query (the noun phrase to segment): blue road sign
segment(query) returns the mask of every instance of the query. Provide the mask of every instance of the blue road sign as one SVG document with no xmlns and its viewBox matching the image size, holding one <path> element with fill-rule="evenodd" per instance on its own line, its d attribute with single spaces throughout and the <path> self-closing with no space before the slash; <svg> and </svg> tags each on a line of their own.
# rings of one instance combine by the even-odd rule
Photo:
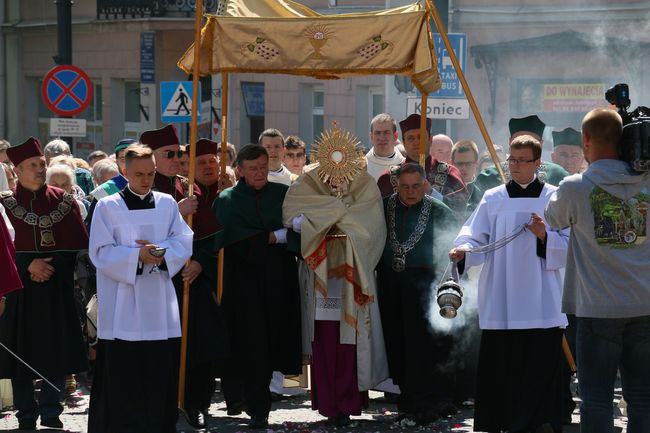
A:
<svg viewBox="0 0 650 433">
<path fill-rule="evenodd" d="M 72 65 L 59 65 L 50 70 L 44 78 L 41 88 L 41 95 L 47 107 L 56 114 L 63 116 L 73 116 L 78 114 L 87 108 L 92 99 L 93 89 L 92 82 L 86 73 L 80 69 Z"/>
<path fill-rule="evenodd" d="M 433 36 L 438 64 L 438 68 L 442 82 L 442 88 L 436 92 L 428 96 L 435 98 L 464 98 L 465 95 L 461 84 L 445 45 L 439 33 L 434 33 Z M 463 33 L 451 33 L 447 35 L 460 64 L 462 70 L 466 71 L 467 43 L 467 36 Z"/>
<path fill-rule="evenodd" d="M 141 32 L 140 47 L 140 78 L 141 83 L 155 83 L 155 32 Z"/>
<path fill-rule="evenodd" d="M 161 120 L 164 122 L 191 122 L 192 97 L 192 81 L 177 81 L 175 82 L 160 82 L 160 89 L 161 111 Z M 200 120 L 200 104 L 198 104 L 198 111 L 197 115 Z M 201 87 L 199 82 L 199 96 L 201 93 Z"/>
</svg>

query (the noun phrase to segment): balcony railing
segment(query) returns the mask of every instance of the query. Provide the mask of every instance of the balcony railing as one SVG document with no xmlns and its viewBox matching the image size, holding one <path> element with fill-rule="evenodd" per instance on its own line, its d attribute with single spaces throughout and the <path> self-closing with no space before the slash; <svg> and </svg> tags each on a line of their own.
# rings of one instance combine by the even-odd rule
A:
<svg viewBox="0 0 650 433">
<path fill-rule="evenodd" d="M 195 9 L 196 0 L 97 0 L 97 19 L 102 20 L 110 20 L 133 19 L 155 17 L 192 17 Z M 204 0 L 204 11 L 207 13 L 216 13 L 219 2 L 218 0 Z"/>
</svg>

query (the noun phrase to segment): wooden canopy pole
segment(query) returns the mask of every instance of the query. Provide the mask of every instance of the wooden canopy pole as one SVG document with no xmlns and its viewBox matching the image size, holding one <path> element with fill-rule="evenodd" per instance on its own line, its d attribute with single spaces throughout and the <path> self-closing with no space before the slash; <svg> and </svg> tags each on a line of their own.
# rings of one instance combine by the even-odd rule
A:
<svg viewBox="0 0 650 433">
<path fill-rule="evenodd" d="M 227 175 L 226 171 L 227 149 L 228 107 L 228 98 L 229 92 L 228 88 L 229 82 L 228 83 L 229 76 L 227 72 L 222 72 L 222 84 L 221 99 L 222 103 L 221 118 L 221 135 L 220 152 L 219 181 L 222 182 Z M 223 291 L 223 285 L 224 257 L 225 253 L 222 247 L 218 253 L 217 290 L 217 301 L 219 305 L 221 302 Z"/>
<path fill-rule="evenodd" d="M 477 107 L 475 100 L 461 68 L 454 50 L 450 43 L 445 27 L 432 0 L 426 0 L 427 9 L 434 21 L 437 29 L 441 36 L 453 65 L 456 72 L 459 78 L 471 109 L 488 149 L 496 168 L 503 183 L 507 183 L 506 177 L 482 117 Z"/>
<path fill-rule="evenodd" d="M 428 93 L 422 92 L 421 96 L 420 123 L 420 132 L 419 163 L 422 167 L 426 169 L 425 165 L 426 157 L 428 154 L 428 139 L 429 132 L 426 127 L 427 113 Z"/>
<path fill-rule="evenodd" d="M 189 178 L 188 198 L 194 195 L 195 166 L 196 154 L 197 130 L 197 120 L 198 106 L 201 96 L 199 92 L 201 25 L 203 0 L 196 0 L 194 59 L 192 77 L 192 91 L 193 89 L 190 137 Z M 180 362 L 179 373 L 178 406 L 180 409 L 184 409 L 185 386 L 187 359 L 188 320 L 189 310 L 189 295 L 190 283 L 186 279 L 183 286 L 182 327 Z M 192 229 L 192 214 L 187 216 L 187 224 Z M 186 266 L 190 263 L 189 259 Z"/>
</svg>

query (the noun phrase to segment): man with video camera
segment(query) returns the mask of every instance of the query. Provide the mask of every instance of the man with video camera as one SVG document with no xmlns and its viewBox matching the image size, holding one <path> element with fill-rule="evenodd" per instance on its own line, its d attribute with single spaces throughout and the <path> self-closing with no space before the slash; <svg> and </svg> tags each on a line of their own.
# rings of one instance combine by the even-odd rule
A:
<svg viewBox="0 0 650 433">
<path fill-rule="evenodd" d="M 619 145 L 623 131 L 623 119 L 614 109 L 601 108 L 590 111 L 582 121 L 582 139 L 585 157 L 590 165 L 584 173 L 566 177 L 552 197 L 546 209 L 546 220 L 554 228 L 571 228 L 562 306 L 563 313 L 577 315 L 577 357 L 581 402 L 581 432 L 613 432 L 613 392 L 618 369 L 620 368 L 623 386 L 623 395 L 628 404 L 628 433 L 650 432 L 650 375 L 647 367 L 650 363 L 650 285 L 647 280 L 650 273 L 650 244 L 647 240 L 647 210 L 650 203 L 650 172 L 638 173 L 626 162 L 619 159 Z"/>
</svg>

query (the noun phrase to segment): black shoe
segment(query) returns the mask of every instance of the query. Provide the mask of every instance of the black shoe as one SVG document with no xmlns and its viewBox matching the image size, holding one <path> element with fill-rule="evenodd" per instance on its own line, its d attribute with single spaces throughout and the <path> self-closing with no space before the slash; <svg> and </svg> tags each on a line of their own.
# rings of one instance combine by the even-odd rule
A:
<svg viewBox="0 0 650 433">
<path fill-rule="evenodd" d="M 345 427 L 350 425 L 351 421 L 349 415 L 341 414 L 339 414 L 339 415 L 335 417 L 333 425 L 336 427 Z"/>
<path fill-rule="evenodd" d="M 45 419 L 41 418 L 41 423 L 40 421 L 41 426 L 53 428 L 62 429 L 63 428 L 63 424 L 59 417 L 55 417 L 51 418 L 47 418 Z"/>
<path fill-rule="evenodd" d="M 415 420 L 419 426 L 426 426 L 431 423 L 437 421 L 439 418 L 439 413 L 433 409 L 428 411 L 419 413 L 415 415 Z"/>
<path fill-rule="evenodd" d="M 186 413 L 186 417 L 188 424 L 196 429 L 203 429 L 207 428 L 207 423 L 205 415 L 200 411 L 196 409 L 192 408 L 186 408 L 185 413 Z"/>
<path fill-rule="evenodd" d="M 22 419 L 24 420 L 19 420 L 19 425 L 18 430 L 36 430 L 36 420 L 30 419 Z"/>
<path fill-rule="evenodd" d="M 453 416 L 459 413 L 459 411 L 457 407 L 452 403 L 447 402 L 449 403 L 444 403 L 439 406 L 438 411 L 439 416 L 443 418 L 451 416 Z"/>
<path fill-rule="evenodd" d="M 241 414 L 241 413 L 246 411 L 246 406 L 244 402 L 239 402 L 235 403 L 230 404 L 232 405 L 227 405 L 227 415 L 230 416 L 236 416 Z"/>
<path fill-rule="evenodd" d="M 262 429 L 268 427 L 268 418 L 265 416 L 258 415 L 254 415 L 251 419 L 249 423 L 249 428 L 254 429 Z"/>
</svg>

